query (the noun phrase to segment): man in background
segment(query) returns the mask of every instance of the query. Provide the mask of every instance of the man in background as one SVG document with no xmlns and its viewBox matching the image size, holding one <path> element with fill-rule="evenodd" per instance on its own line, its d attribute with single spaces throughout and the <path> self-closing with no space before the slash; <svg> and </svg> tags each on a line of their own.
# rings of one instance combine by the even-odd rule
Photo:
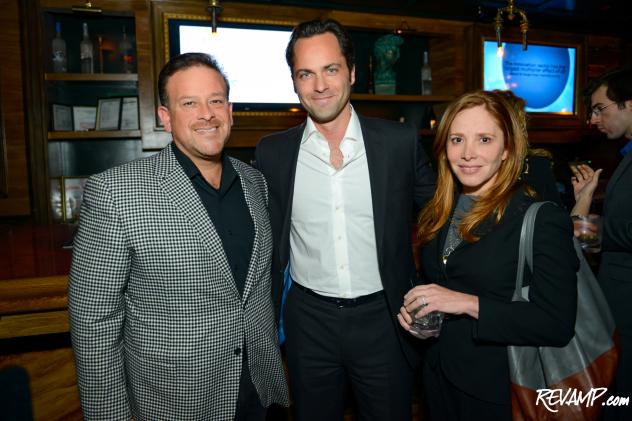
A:
<svg viewBox="0 0 632 421">
<path fill-rule="evenodd" d="M 296 93 L 308 114 L 307 120 L 301 125 L 262 139 L 256 148 L 256 163 L 268 181 L 275 252 L 273 260 L 273 290 L 278 310 L 285 299 L 284 324 L 290 384 L 297 420 L 342 420 L 345 391 L 349 384 L 354 397 L 360 420 L 410 420 L 412 368 L 419 360 L 412 341 L 399 327 L 396 317 L 404 295 L 414 285 L 415 269 L 412 256 L 411 233 L 415 204 L 421 207 L 434 191 L 435 176 L 412 128 L 396 122 L 366 118 L 356 113 L 349 101 L 355 74 L 353 44 L 344 28 L 333 20 L 300 23 L 293 31 L 286 53 Z"/>
<path fill-rule="evenodd" d="M 82 407 L 86 419 L 153 421 L 243 420 L 264 421 L 267 407 L 273 403 L 288 404 L 287 389 L 279 350 L 270 291 L 272 241 L 267 209 L 268 196 L 265 181 L 259 172 L 222 152 L 233 124 L 228 81 L 213 58 L 205 54 L 191 53 L 174 57 L 160 72 L 158 87 L 161 104 L 157 112 L 174 141 L 157 154 L 92 176 L 86 186 L 78 234 L 75 240 L 69 287 L 70 325 Z"/>
<path fill-rule="evenodd" d="M 609 304 L 620 336 L 620 358 L 613 385 L 608 392 L 613 396 L 632 397 L 632 313 L 629 308 L 632 298 L 632 155 L 632 84 L 632 68 L 614 70 L 604 74 L 591 81 L 584 93 L 589 111 L 590 124 L 594 125 L 611 140 L 625 138 L 629 141 L 621 151 L 623 158 L 610 178 L 606 189 L 602 217 L 603 231 L 601 260 L 598 278 Z M 594 171 L 588 165 L 580 165 L 572 180 L 576 199 L 576 204 L 571 213 L 575 215 L 588 215 L 601 170 Z M 618 407 L 604 407 L 604 420 L 632 420 L 632 404 Z"/>
</svg>

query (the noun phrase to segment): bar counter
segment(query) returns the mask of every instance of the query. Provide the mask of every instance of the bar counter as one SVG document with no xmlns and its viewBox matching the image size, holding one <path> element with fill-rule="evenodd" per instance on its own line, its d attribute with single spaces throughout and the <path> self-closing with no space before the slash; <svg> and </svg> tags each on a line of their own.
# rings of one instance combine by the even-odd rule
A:
<svg viewBox="0 0 632 421">
<path fill-rule="evenodd" d="M 11 366 L 23 367 L 28 374 L 29 397 L 20 396 L 15 399 L 30 401 L 34 420 L 83 420 L 80 408 L 73 355 L 70 343 L 67 304 L 67 279 L 72 253 L 69 248 L 76 226 L 66 224 L 59 224 L 47 226 L 35 226 L 28 223 L 0 224 L 0 371 Z"/>
<path fill-rule="evenodd" d="M 16 225 L 0 225 L 0 338 L 10 338 L 64 332 L 68 332 L 67 299 L 67 277 L 71 260 L 71 251 L 69 247 L 76 226 L 67 224 L 59 224 L 47 226 L 35 226 L 25 223 Z"/>
</svg>

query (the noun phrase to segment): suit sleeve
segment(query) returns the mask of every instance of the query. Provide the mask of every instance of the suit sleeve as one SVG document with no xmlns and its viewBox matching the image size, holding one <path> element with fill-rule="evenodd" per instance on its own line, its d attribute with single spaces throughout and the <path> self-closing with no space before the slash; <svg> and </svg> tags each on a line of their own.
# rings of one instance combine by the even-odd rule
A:
<svg viewBox="0 0 632 421">
<path fill-rule="evenodd" d="M 624 215 L 622 211 L 619 211 L 618 214 L 605 219 L 603 224 L 607 226 L 608 238 L 608 246 L 610 252 L 612 250 L 617 251 L 632 252 L 632 216 Z M 631 208 L 627 207 L 628 211 Z"/>
<path fill-rule="evenodd" d="M 126 389 L 122 338 L 125 313 L 124 293 L 129 273 L 131 256 L 126 245 L 120 220 L 116 212 L 112 197 L 104 180 L 98 176 L 94 176 L 86 184 L 78 233 L 75 239 L 72 263 L 70 272 L 68 293 L 71 337 L 75 355 L 78 385 L 85 419 L 129 420 L 132 416 Z"/>
<path fill-rule="evenodd" d="M 414 190 L 415 213 L 419 211 L 434 194 L 436 187 L 436 176 L 430 160 L 417 139 L 415 134 L 414 144 L 415 170 L 415 186 Z"/>
<path fill-rule="evenodd" d="M 266 176 L 265 165 L 266 163 L 264 155 L 265 150 L 266 146 L 266 140 L 262 139 L 257 143 L 255 150 L 255 168 L 259 170 L 264 176 Z"/>
<path fill-rule="evenodd" d="M 531 279 L 529 294 L 529 302 L 505 302 L 485 297 L 479 297 L 479 320 L 475 323 L 474 334 L 476 340 L 490 342 L 516 345 L 539 346 L 565 346 L 573 338 L 577 303 L 577 281 L 576 274 L 579 264 L 573 245 L 572 225 L 569 217 L 561 208 L 545 205 L 539 211 L 536 219 L 533 249 L 533 272 Z"/>
<path fill-rule="evenodd" d="M 603 225 L 604 239 L 603 241 L 604 251 L 625 252 L 632 253 L 632 212 L 629 211 L 632 204 L 632 195 L 629 194 L 632 189 L 632 164 L 629 164 L 626 174 L 622 175 L 613 191 L 608 193 L 607 204 L 607 213 L 603 219 Z"/>
</svg>

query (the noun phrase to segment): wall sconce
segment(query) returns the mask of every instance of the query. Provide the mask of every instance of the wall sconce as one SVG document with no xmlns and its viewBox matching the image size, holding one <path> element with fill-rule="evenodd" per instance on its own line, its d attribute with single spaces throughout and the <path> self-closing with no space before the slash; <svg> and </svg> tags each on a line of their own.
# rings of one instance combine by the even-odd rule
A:
<svg viewBox="0 0 632 421">
<path fill-rule="evenodd" d="M 520 26 L 520 30 L 522 34 L 522 49 L 527 51 L 527 33 L 529 25 L 526 13 L 521 9 L 514 6 L 514 0 L 508 0 L 508 4 L 506 7 L 497 9 L 497 13 L 494 22 L 497 44 L 499 51 L 502 47 L 501 40 L 501 32 L 503 25 L 503 20 L 502 18 L 503 12 L 507 12 L 507 19 L 512 22 L 514 18 L 518 13 L 521 17 Z"/>
<path fill-rule="evenodd" d="M 219 14 L 223 11 L 223 7 L 220 5 L 220 1 L 218 0 L 209 0 L 209 3 L 207 7 L 207 11 L 211 14 L 212 18 L 212 32 L 214 35 L 217 31 L 217 18 Z"/>
<path fill-rule="evenodd" d="M 392 32 L 397 35 L 401 35 L 407 33 L 413 33 L 416 31 L 410 27 L 406 21 L 402 21 L 400 25 Z"/>
</svg>

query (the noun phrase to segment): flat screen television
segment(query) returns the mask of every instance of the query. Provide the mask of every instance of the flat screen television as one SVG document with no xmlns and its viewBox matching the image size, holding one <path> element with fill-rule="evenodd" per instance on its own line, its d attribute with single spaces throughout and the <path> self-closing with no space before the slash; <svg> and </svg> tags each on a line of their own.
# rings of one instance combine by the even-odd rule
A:
<svg viewBox="0 0 632 421">
<path fill-rule="evenodd" d="M 212 35 L 210 22 L 204 21 L 168 19 L 169 35 L 169 57 L 188 52 L 205 52 L 215 57 L 229 79 L 230 87 L 230 99 L 235 110 L 243 111 L 258 110 L 281 110 L 295 107 L 300 102 L 294 91 L 290 71 L 285 59 L 285 50 L 291 34 L 291 28 L 282 26 L 222 24 L 216 33 Z"/>
<path fill-rule="evenodd" d="M 528 112 L 572 115 L 576 114 L 576 59 L 577 51 L 575 47 L 528 44 L 528 50 L 522 51 L 522 44 L 507 42 L 502 44 L 502 50 L 498 49 L 496 41 L 484 40 L 483 69 L 483 89 L 488 90 L 498 89 L 505 90 L 509 89 L 526 101 L 526 108 Z"/>
</svg>

